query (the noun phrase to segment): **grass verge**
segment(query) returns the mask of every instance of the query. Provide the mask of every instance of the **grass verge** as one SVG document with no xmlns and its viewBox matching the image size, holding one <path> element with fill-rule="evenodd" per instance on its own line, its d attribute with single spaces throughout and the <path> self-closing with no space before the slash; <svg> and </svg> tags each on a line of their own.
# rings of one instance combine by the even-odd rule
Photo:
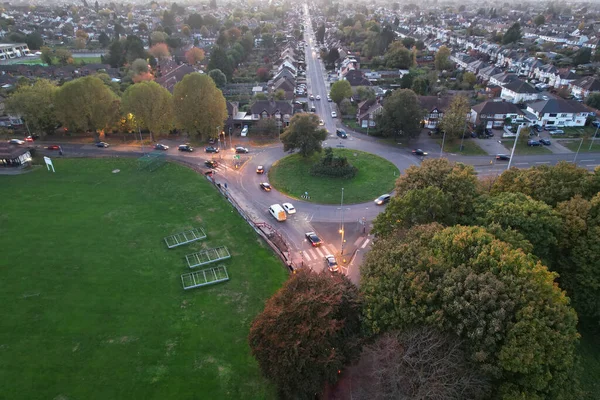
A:
<svg viewBox="0 0 600 400">
<path fill-rule="evenodd" d="M 457 154 L 462 155 L 489 155 L 482 148 L 473 141 L 467 139 L 463 141 L 463 148 L 461 152 L 461 145 L 460 140 L 456 141 L 446 141 L 444 144 L 444 152 Z M 436 139 L 437 143 L 441 147 L 442 139 Z"/>
<path fill-rule="evenodd" d="M 585 137 L 582 144 L 580 140 L 561 140 L 560 143 L 561 144 L 569 149 L 574 152 L 577 152 L 579 148 L 579 152 L 600 152 L 600 138 L 596 138 L 590 150 L 590 144 L 592 144 L 592 140 Z"/>
<path fill-rule="evenodd" d="M 345 149 L 334 149 L 335 155 L 347 157 L 350 163 L 358 168 L 358 174 L 350 180 L 332 178 L 314 177 L 310 175 L 310 167 L 320 159 L 321 154 L 315 154 L 307 160 L 302 158 L 299 154 L 290 155 L 276 162 L 269 171 L 269 182 L 278 190 L 291 197 L 300 198 L 305 192 L 309 192 L 310 202 L 325 204 L 335 204 L 341 202 L 341 189 L 344 188 L 344 204 L 352 204 L 370 201 L 382 194 L 387 193 L 393 190 L 395 182 L 399 175 L 398 169 L 390 162 L 373 154 L 360 151 Z"/>
<path fill-rule="evenodd" d="M 44 168 L 20 176 L 0 176 L 0 185 L 4 194 L 0 217 L 0 313 L 3 317 L 0 333 L 1 374 L 4 398 L 135 399 L 175 399 L 200 397 L 209 399 L 275 398 L 275 391 L 262 377 L 246 341 L 251 321 L 287 277 L 284 267 L 244 221 L 204 178 L 189 169 L 169 163 L 152 173 L 138 171 L 135 160 L 63 160 L 55 159 L 56 173 L 50 173 Z M 231 280 L 217 285 L 183 291 L 180 276 L 188 271 L 184 255 L 225 244 L 233 256 L 225 261 Z M 206 240 L 168 250 L 162 237 L 197 225 L 203 227 L 208 235 Z"/>
<path fill-rule="evenodd" d="M 530 155 L 549 154 L 553 153 L 545 146 L 528 146 L 526 142 L 518 141 L 515 150 L 515 155 Z M 500 141 L 507 149 L 512 150 L 513 145 L 515 139 L 505 139 Z"/>
</svg>

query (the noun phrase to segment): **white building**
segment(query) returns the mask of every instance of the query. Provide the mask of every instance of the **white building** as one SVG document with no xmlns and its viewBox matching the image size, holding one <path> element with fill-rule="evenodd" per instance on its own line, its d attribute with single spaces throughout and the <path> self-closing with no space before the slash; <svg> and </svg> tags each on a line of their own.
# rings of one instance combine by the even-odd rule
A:
<svg viewBox="0 0 600 400">
<path fill-rule="evenodd" d="M 541 126 L 555 126 L 559 127 L 584 126 L 590 111 L 579 102 L 560 99 L 550 99 L 535 102 L 528 105 L 527 111 L 533 114 L 537 119 L 537 124 Z"/>
</svg>

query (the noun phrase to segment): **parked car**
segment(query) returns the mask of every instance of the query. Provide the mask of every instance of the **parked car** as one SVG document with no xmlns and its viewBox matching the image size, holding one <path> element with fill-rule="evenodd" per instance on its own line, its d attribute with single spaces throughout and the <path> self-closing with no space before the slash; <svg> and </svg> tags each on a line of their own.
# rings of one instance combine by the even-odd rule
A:
<svg viewBox="0 0 600 400">
<path fill-rule="evenodd" d="M 333 118 L 337 118 L 337 114 L 336 111 L 332 111 L 331 113 L 331 117 Z"/>
<path fill-rule="evenodd" d="M 294 214 L 296 213 L 296 209 L 294 207 L 291 203 L 283 203 L 282 206 L 287 213 L 290 214 Z"/>
<path fill-rule="evenodd" d="M 332 102 L 332 100 L 330 96 L 327 96 L 327 100 L 328 102 Z"/>
<path fill-rule="evenodd" d="M 531 139 L 527 141 L 527 145 L 530 146 L 536 147 L 537 146 L 541 146 L 541 145 L 540 141 L 537 140 L 533 140 Z"/>
<path fill-rule="evenodd" d="M 532 126 L 532 129 L 538 132 L 538 133 L 543 131 L 543 127 L 539 125 L 538 126 L 537 124 Z"/>
<path fill-rule="evenodd" d="M 318 95 L 314 98 L 317 100 L 321 100 L 321 99 L 320 95 Z"/>
<path fill-rule="evenodd" d="M 391 195 L 389 194 L 385 194 L 380 196 L 374 201 L 376 205 L 381 205 L 385 204 L 389 202 L 391 198 Z"/>
<path fill-rule="evenodd" d="M 99 142 L 95 143 L 96 147 L 103 148 L 108 148 L 109 146 L 109 144 L 105 142 Z"/>
<path fill-rule="evenodd" d="M 324 122 L 321 118 L 319 121 L 319 126 L 324 126 Z"/>
<path fill-rule="evenodd" d="M 50 145 L 46 147 L 48 150 L 60 150 L 60 146 L 58 145 Z"/>
<path fill-rule="evenodd" d="M 219 149 L 215 147 L 211 146 L 209 146 L 205 148 L 205 152 L 210 153 L 219 153 Z"/>
<path fill-rule="evenodd" d="M 169 146 L 163 144 L 157 143 L 154 147 L 155 150 L 163 150 L 165 151 L 169 149 Z"/>
<path fill-rule="evenodd" d="M 596 120 L 593 120 L 595 121 L 592 121 L 591 125 L 595 127 L 600 127 L 600 121 Z"/>
<path fill-rule="evenodd" d="M 271 190 L 271 185 L 269 183 L 263 182 L 259 184 L 259 185 L 261 189 L 267 192 L 270 192 Z"/>
<path fill-rule="evenodd" d="M 346 139 L 347 139 L 347 135 L 345 131 L 342 129 L 336 129 L 336 135 L 341 138 Z"/>
<path fill-rule="evenodd" d="M 511 156 L 503 154 L 499 154 L 497 155 L 496 156 L 496 160 L 501 161 L 509 161 Z"/>
<path fill-rule="evenodd" d="M 555 126 L 549 126 L 547 125 L 543 128 L 547 131 L 553 131 L 557 129 Z"/>
<path fill-rule="evenodd" d="M 551 141 L 549 139 L 543 138 L 538 141 L 544 145 L 548 146 L 551 145 Z"/>
<path fill-rule="evenodd" d="M 247 125 L 244 125 L 244 126 L 241 132 L 241 136 L 243 137 L 247 136 L 248 132 L 249 129 Z"/>
<path fill-rule="evenodd" d="M 18 139 L 10 139 L 9 142 L 11 144 L 21 145 L 25 144 L 25 141 Z"/>
<path fill-rule="evenodd" d="M 311 244 L 313 247 L 317 247 L 321 245 L 322 242 L 315 232 L 307 232 L 305 235 L 307 239 Z"/>
<path fill-rule="evenodd" d="M 331 272 L 338 272 L 339 268 L 336 259 L 333 255 L 326 255 L 325 258 L 325 265 L 327 269 Z"/>
<path fill-rule="evenodd" d="M 245 154 L 249 152 L 249 150 L 248 149 L 244 147 L 239 146 L 235 148 L 235 152 L 237 153 L 241 153 Z"/>
<path fill-rule="evenodd" d="M 558 135 L 566 133 L 563 131 L 565 130 L 556 129 L 551 131 L 550 130 L 550 135 Z"/>
<path fill-rule="evenodd" d="M 216 161 L 211 160 L 207 160 L 206 162 L 205 160 L 205 166 L 209 167 L 210 168 L 217 168 L 218 166 L 218 162 Z"/>
<path fill-rule="evenodd" d="M 178 150 L 180 151 L 189 152 L 193 152 L 193 150 L 194 150 L 192 146 L 188 144 L 182 144 L 184 145 L 179 145 Z"/>
<path fill-rule="evenodd" d="M 412 150 L 412 152 L 413 155 L 422 156 L 426 156 L 429 154 L 421 149 L 416 149 Z"/>
<path fill-rule="evenodd" d="M 264 172 L 264 167 L 262 165 L 258 165 L 256 170 L 257 174 L 264 174 L 265 170 Z"/>
</svg>

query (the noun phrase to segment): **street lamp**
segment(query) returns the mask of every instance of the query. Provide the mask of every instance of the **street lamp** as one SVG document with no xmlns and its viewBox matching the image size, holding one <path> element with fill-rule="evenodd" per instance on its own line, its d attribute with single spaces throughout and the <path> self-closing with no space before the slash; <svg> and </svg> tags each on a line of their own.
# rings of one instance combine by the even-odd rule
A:
<svg viewBox="0 0 600 400">
<path fill-rule="evenodd" d="M 599 128 L 600 128 L 600 124 L 598 124 L 595 132 L 592 139 L 589 147 L 589 151 L 593 150 L 592 149 L 593 144 L 595 140 L 596 136 L 597 133 Z"/>
<path fill-rule="evenodd" d="M 461 141 L 460 150 L 462 153 L 463 149 L 463 144 L 466 131 L 467 125 L 468 120 L 465 120 L 465 124 L 464 126 L 463 133 Z"/>
<path fill-rule="evenodd" d="M 233 148 L 232 144 L 231 131 L 231 124 L 229 127 L 230 146 L 230 148 Z"/>
<path fill-rule="evenodd" d="M 582 137 L 575 156 L 573 162 L 575 165 L 576 163 L 576 161 L 580 150 L 583 143 L 584 138 Z"/>
<path fill-rule="evenodd" d="M 341 233 L 341 250 L 340 254 L 343 255 L 344 245 L 344 217 L 343 202 L 344 188 L 342 188 L 341 197 L 341 227 L 339 232 Z"/>
<path fill-rule="evenodd" d="M 443 137 L 440 153 L 440 158 L 442 158 L 444 145 L 445 141 L 446 132 L 445 129 L 443 133 Z"/>
<path fill-rule="evenodd" d="M 521 130 L 523 127 L 523 125 L 519 125 L 519 126 L 517 129 L 516 137 L 514 142 L 510 157 L 509 162 L 507 168 L 507 170 L 509 170 L 511 166 L 516 146 L 517 143 L 520 135 Z"/>
</svg>

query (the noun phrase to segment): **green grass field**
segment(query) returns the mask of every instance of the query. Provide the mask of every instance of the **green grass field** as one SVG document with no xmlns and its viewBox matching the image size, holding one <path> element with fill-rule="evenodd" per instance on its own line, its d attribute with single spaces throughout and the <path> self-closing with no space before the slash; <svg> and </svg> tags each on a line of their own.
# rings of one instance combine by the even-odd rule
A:
<svg viewBox="0 0 600 400">
<path fill-rule="evenodd" d="M 84 63 L 87 64 L 100 63 L 102 58 L 98 57 L 85 57 L 77 58 L 79 57 L 75 57 L 73 58 L 74 64 L 80 64 Z M 41 61 L 41 59 L 37 58 L 39 59 L 24 59 L 18 62 L 18 64 L 26 64 L 45 65 L 45 63 Z M 59 60 L 55 60 L 56 63 Z"/>
<path fill-rule="evenodd" d="M 0 210 L 0 327 L 0 374 L 3 399 L 275 399 L 275 390 L 261 375 L 247 343 L 250 324 L 265 302 L 284 282 L 288 274 L 282 265 L 248 225 L 202 176 L 179 165 L 167 164 L 153 173 L 137 171 L 135 160 L 56 160 L 54 175 L 41 168 L 20 176 L 0 176 L 2 203 Z M 215 285 L 183 291 L 180 275 L 190 271 L 185 262 L 185 254 L 220 245 L 227 245 L 233 258 L 223 261 L 232 280 Z M 169 250 L 163 240 L 164 236 L 199 225 L 209 234 L 207 240 Z"/>
<path fill-rule="evenodd" d="M 294 198 L 300 198 L 303 193 L 308 191 L 311 202 L 326 204 L 335 204 L 341 202 L 341 189 L 344 188 L 344 204 L 352 204 L 371 201 L 382 194 L 387 193 L 393 190 L 395 182 L 399 175 L 399 171 L 391 162 L 370 153 L 354 150 L 335 148 L 333 154 L 346 156 L 351 164 L 358 168 L 358 174 L 351 180 L 317 177 L 311 176 L 309 172 L 312 165 L 320 159 L 323 153 L 314 155 L 308 160 L 303 159 L 299 154 L 293 154 L 282 159 L 275 163 L 269 171 L 269 182 L 278 190 Z"/>
<path fill-rule="evenodd" d="M 577 152 L 579 149 L 579 152 L 600 152 L 600 136 L 594 140 L 585 138 L 582 143 L 581 140 L 561 140 L 560 143 L 572 151 Z M 592 144 L 591 149 L 589 148 Z"/>
<path fill-rule="evenodd" d="M 518 141 L 515 150 L 515 155 L 530 155 L 549 154 L 553 153 L 544 145 L 540 146 L 528 146 L 526 141 Z M 500 141 L 508 150 L 512 150 L 513 145 L 515 139 L 504 139 Z"/>
<path fill-rule="evenodd" d="M 444 144 L 444 152 L 449 153 L 464 155 L 487 155 L 488 153 L 486 152 L 476 143 L 468 138 L 463 141 L 463 148 L 461 151 L 461 143 L 460 139 L 452 141 L 446 141 Z M 440 139 L 436 139 L 441 148 L 442 139 Z"/>
</svg>

